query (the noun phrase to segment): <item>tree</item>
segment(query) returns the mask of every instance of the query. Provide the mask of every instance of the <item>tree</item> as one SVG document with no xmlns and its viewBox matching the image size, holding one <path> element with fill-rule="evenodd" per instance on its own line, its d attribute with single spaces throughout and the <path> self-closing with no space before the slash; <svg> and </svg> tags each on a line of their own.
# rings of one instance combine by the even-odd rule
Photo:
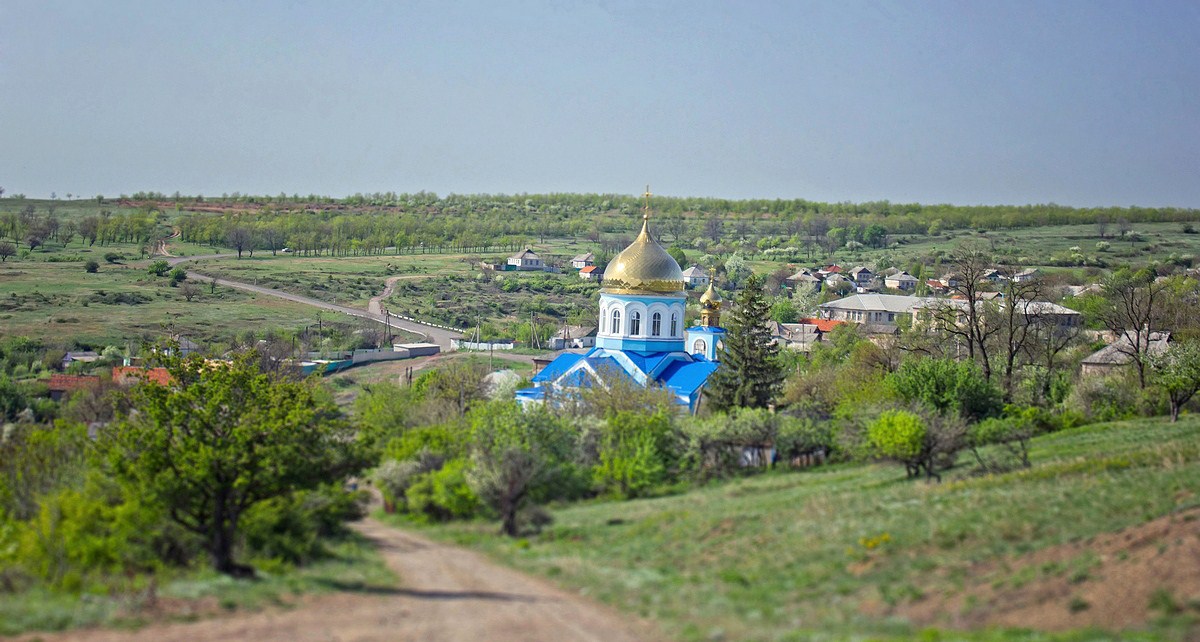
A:
<svg viewBox="0 0 1200 642">
<path fill-rule="evenodd" d="M 11 257 L 16 255 L 16 247 L 13 243 L 6 241 L 0 241 L 0 263 L 6 262 L 7 258 Z"/>
<path fill-rule="evenodd" d="M 867 441 L 878 455 L 904 464 L 909 478 L 919 477 L 923 469 L 927 480 L 941 481 L 940 471 L 952 466 L 957 455 L 966 445 L 967 427 L 960 417 L 949 415 L 917 413 L 906 410 L 889 410 L 884 412 L 867 428 Z"/>
<path fill-rule="evenodd" d="M 503 534 L 514 537 L 521 533 L 519 515 L 537 494 L 543 494 L 561 478 L 572 455 L 573 434 L 542 406 L 525 411 L 512 401 L 498 401 L 475 409 L 471 417 L 471 465 L 466 477 L 471 490 L 500 516 Z"/>
<path fill-rule="evenodd" d="M 311 383 L 280 380 L 259 372 L 257 355 L 252 351 L 237 356 L 231 363 L 211 363 L 194 355 L 184 359 L 169 357 L 165 359 L 172 381 L 167 385 L 144 382 L 131 390 L 132 413 L 103 433 L 99 443 L 114 476 L 141 496 L 160 504 L 174 522 L 199 536 L 215 570 L 237 577 L 253 576 L 253 569 L 238 563 L 234 555 L 241 517 L 255 504 L 342 478 L 361 467 L 351 426 L 342 419 L 336 406 Z"/>
<path fill-rule="evenodd" d="M 899 398 L 910 403 L 920 403 L 941 413 L 954 413 L 969 419 L 978 420 L 998 412 L 1002 406 L 999 392 L 982 374 L 980 367 L 973 362 L 948 359 L 910 358 L 901 364 L 898 370 L 888 375 L 886 381 Z"/>
<path fill-rule="evenodd" d="M 995 335 L 1003 370 L 1003 380 L 1002 384 L 1006 401 L 1012 400 L 1015 371 L 1020 364 L 1017 359 L 1026 352 L 1026 347 L 1034 338 L 1034 328 L 1038 323 L 1056 315 L 1043 314 L 1046 304 L 1037 300 L 1042 294 L 1040 279 L 1021 281 L 1014 280 L 1010 272 L 1005 280 L 1002 290 L 1004 304 L 988 309 L 989 317 L 985 322 L 999 327 Z"/>
<path fill-rule="evenodd" d="M 1118 340 L 1113 344 L 1117 351 L 1129 357 L 1138 374 L 1140 387 L 1144 389 L 1147 384 L 1146 370 L 1149 351 L 1152 341 L 1152 335 L 1156 335 L 1162 314 L 1162 302 L 1166 284 L 1157 280 L 1153 270 L 1147 269 L 1136 272 L 1122 268 L 1113 273 L 1102 283 L 1106 304 L 1100 310 L 1100 321 Z"/>
<path fill-rule="evenodd" d="M 966 344 L 969 358 L 978 361 L 986 379 L 991 379 L 990 338 L 1002 329 L 996 324 L 987 322 L 990 308 L 994 308 L 996 304 L 983 301 L 981 295 L 986 272 L 991 269 L 992 257 L 983 247 L 977 244 L 959 246 L 953 255 L 949 289 L 957 298 L 937 301 L 927 308 L 936 330 L 957 338 Z"/>
<path fill-rule="evenodd" d="M 685 251 L 677 246 L 672 246 L 667 252 L 674 258 L 681 269 L 686 269 L 688 265 L 688 261 Z"/>
<path fill-rule="evenodd" d="M 243 251 L 250 247 L 253 242 L 253 237 L 252 233 L 248 228 L 237 226 L 230 229 L 226 235 L 226 241 L 228 245 L 236 249 L 238 254 L 238 259 L 242 258 Z"/>
<path fill-rule="evenodd" d="M 148 268 L 149 273 L 155 276 L 164 276 L 170 268 L 168 261 L 164 260 L 156 260 Z"/>
<path fill-rule="evenodd" d="M 724 233 L 724 222 L 720 215 L 710 215 L 705 221 L 704 226 L 704 235 L 714 243 L 719 243 Z"/>
<path fill-rule="evenodd" d="M 1150 355 L 1148 361 L 1155 382 L 1166 391 L 1170 402 L 1170 414 L 1172 423 L 1177 421 L 1181 407 L 1189 401 L 1200 389 L 1200 342 L 1193 340 L 1173 343 L 1162 353 Z"/>
<path fill-rule="evenodd" d="M 86 272 L 90 273 L 94 273 L 98 272 L 99 264 L 96 260 L 88 260 L 85 264 L 85 268 Z"/>
<path fill-rule="evenodd" d="M 713 410 L 722 411 L 740 407 L 762 408 L 771 403 L 779 390 L 785 376 L 777 358 L 780 347 L 773 343 L 769 324 L 769 305 L 763 292 L 761 276 L 752 275 L 739 295 L 730 318 L 727 336 L 724 340 L 724 350 L 718 355 L 720 364 L 708 381 L 708 392 Z"/>
<path fill-rule="evenodd" d="M 180 292 L 187 302 L 191 302 L 199 293 L 199 288 L 193 282 L 184 282 L 180 287 Z"/>
</svg>

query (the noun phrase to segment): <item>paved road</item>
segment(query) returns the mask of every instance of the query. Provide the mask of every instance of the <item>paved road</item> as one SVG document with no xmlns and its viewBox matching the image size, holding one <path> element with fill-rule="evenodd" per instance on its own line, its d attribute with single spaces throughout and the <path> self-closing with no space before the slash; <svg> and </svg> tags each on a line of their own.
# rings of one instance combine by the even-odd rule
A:
<svg viewBox="0 0 1200 642">
<path fill-rule="evenodd" d="M 624 615 L 506 567 L 502 567 L 473 552 L 440 543 L 367 519 L 355 527 L 377 545 L 387 565 L 401 577 L 400 588 L 377 587 L 309 597 L 290 610 L 274 609 L 256 613 L 237 613 L 193 622 L 157 623 L 133 632 L 120 630 L 90 630 L 29 636 L 25 640 L 101 642 L 191 642 L 197 640 L 250 640 L 256 642 L 304 642 L 389 640 L 447 642 L 504 641 L 541 642 L 627 642 L 665 639 L 651 625 L 632 616 Z"/>
<path fill-rule="evenodd" d="M 215 280 L 217 284 L 284 299 L 361 318 L 370 319 L 385 324 L 385 319 L 382 314 L 361 309 L 331 303 L 308 297 L 279 290 L 226 279 L 215 278 L 205 274 L 189 270 L 187 274 L 189 279 L 206 283 Z M 443 351 L 450 351 L 450 340 L 462 336 L 458 333 L 419 323 L 402 320 L 392 316 L 391 326 L 424 336 L 428 342 L 435 343 L 441 347 Z M 190 261 L 233 257 L 237 254 L 213 254 L 188 257 L 175 257 L 166 259 L 171 266 Z"/>
</svg>

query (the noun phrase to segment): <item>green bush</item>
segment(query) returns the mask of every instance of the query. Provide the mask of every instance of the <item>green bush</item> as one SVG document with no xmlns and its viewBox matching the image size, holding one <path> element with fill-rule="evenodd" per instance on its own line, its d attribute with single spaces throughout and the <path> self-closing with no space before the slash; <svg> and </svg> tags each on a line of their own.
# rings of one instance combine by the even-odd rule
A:
<svg viewBox="0 0 1200 642">
<path fill-rule="evenodd" d="M 635 412 L 626 411 L 614 413 L 608 419 L 600 436 L 599 459 L 591 474 L 597 491 L 625 498 L 642 496 L 665 479 L 669 471 L 675 468 L 678 452 L 670 417 L 663 411 L 647 416 Z"/>
<path fill-rule="evenodd" d="M 168 261 L 164 260 L 156 260 L 148 268 L 148 272 L 152 275 L 160 277 L 166 275 L 170 268 Z"/>
<path fill-rule="evenodd" d="M 434 425 L 425 427 L 409 429 L 400 436 L 389 440 L 384 450 L 383 459 L 403 461 L 416 459 L 422 452 L 428 452 L 451 458 L 462 454 L 466 446 L 463 442 L 463 435 L 452 427 L 441 425 Z"/>
<path fill-rule="evenodd" d="M 600 461 L 592 470 L 593 481 L 600 492 L 607 492 L 622 498 L 641 497 L 665 479 L 665 468 L 662 455 L 657 451 L 654 435 L 649 433 L 636 433 L 608 442 L 600 451 Z"/>
<path fill-rule="evenodd" d="M 970 420 L 977 420 L 998 414 L 1002 406 L 1001 392 L 985 378 L 979 366 L 972 362 L 947 359 L 912 358 L 905 361 L 897 371 L 889 375 L 886 380 L 889 386 L 900 399 L 908 403 L 920 403 L 940 412 L 954 412 Z"/>
<path fill-rule="evenodd" d="M 413 513 L 435 521 L 469 518 L 477 514 L 480 505 L 479 500 L 467 483 L 466 475 L 467 461 L 460 459 L 447 462 L 441 469 L 419 476 L 406 491 L 408 510 Z"/>
<path fill-rule="evenodd" d="M 327 553 L 323 540 L 344 535 L 346 522 L 359 519 L 365 515 L 366 494 L 362 492 L 350 492 L 334 486 L 327 486 L 309 491 L 300 491 L 260 502 L 248 511 L 241 521 L 243 542 L 248 551 L 255 556 L 299 565 L 324 557 Z"/>
<path fill-rule="evenodd" d="M 923 420 L 914 413 L 902 410 L 892 410 L 883 412 L 868 428 L 868 436 L 870 443 L 880 456 L 901 461 L 914 460 L 920 455 L 927 432 L 927 428 Z"/>
<path fill-rule="evenodd" d="M 88 260 L 85 264 L 85 271 L 88 273 L 94 273 L 98 272 L 99 267 L 99 263 L 94 260 Z"/>
</svg>

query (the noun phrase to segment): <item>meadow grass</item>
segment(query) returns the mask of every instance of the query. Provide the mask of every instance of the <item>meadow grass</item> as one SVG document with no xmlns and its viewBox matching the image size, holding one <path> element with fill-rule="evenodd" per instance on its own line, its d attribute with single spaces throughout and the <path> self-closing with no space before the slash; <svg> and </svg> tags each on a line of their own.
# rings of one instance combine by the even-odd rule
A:
<svg viewBox="0 0 1200 642">
<path fill-rule="evenodd" d="M 587 503 L 556 508 L 554 526 L 524 541 L 497 537 L 494 524 L 462 523 L 431 527 L 433 535 L 482 549 L 507 564 L 542 575 L 628 612 L 658 621 L 669 634 L 687 640 L 898 639 L 1171 639 L 1166 629 L 1116 633 L 1085 632 L 1058 635 L 1013 631 L 934 632 L 917 629 L 902 619 L 868 615 L 870 604 L 876 612 L 928 595 L 951 595 L 963 588 L 977 565 L 1117 530 L 1195 505 L 1200 479 L 1200 417 L 1187 417 L 1174 425 L 1155 419 L 1090 426 L 1039 438 L 1032 447 L 1033 468 L 1001 475 L 973 476 L 966 461 L 940 485 L 906 480 L 902 468 L 892 465 L 834 465 L 803 472 L 775 472 L 711 485 L 681 495 L 636 501 Z M 1062 572 L 1087 573 L 1086 559 Z"/>
<path fill-rule="evenodd" d="M 151 276 L 145 269 L 146 261 L 136 261 L 121 265 L 103 264 L 97 273 L 86 273 L 81 265 L 73 263 L 11 262 L 0 265 L 0 334 L 21 335 L 53 341 L 67 340 L 93 346 L 122 345 L 129 341 L 179 333 L 201 342 L 228 338 L 249 329 L 275 328 L 287 331 L 294 331 L 315 323 L 317 310 L 307 305 L 219 286 L 213 292 L 207 284 L 198 284 L 199 292 L 191 303 L 186 301 L 180 288 L 170 286 L 168 278 Z M 350 317 L 323 311 L 326 319 L 336 317 L 349 323 L 358 323 Z"/>
<path fill-rule="evenodd" d="M 302 567 L 290 568 L 260 560 L 257 580 L 237 580 L 208 569 L 165 573 L 157 579 L 156 599 L 173 601 L 176 605 L 165 616 L 174 619 L 193 619 L 210 614 L 212 610 L 256 610 L 271 606 L 289 606 L 295 597 L 304 594 L 344 591 L 355 592 L 397 587 L 398 579 L 369 541 L 355 533 L 328 544 L 329 556 Z M 136 627 L 163 615 L 155 612 L 143 578 L 137 589 L 75 594 L 36 590 L 4 595 L 0 602 L 0 635 L 15 635 L 23 632 L 64 630 L 92 626 Z"/>
</svg>

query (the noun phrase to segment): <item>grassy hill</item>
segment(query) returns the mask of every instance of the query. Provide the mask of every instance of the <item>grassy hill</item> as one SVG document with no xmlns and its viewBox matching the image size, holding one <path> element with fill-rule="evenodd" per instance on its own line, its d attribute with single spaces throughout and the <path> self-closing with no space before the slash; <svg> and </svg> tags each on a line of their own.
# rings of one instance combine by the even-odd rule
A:
<svg viewBox="0 0 1200 642">
<path fill-rule="evenodd" d="M 799 473 L 779 472 L 713 485 L 681 495 L 638 501 L 573 505 L 554 511 L 556 523 L 538 536 L 515 542 L 494 536 L 493 524 L 455 524 L 434 528 L 435 534 L 486 550 L 501 560 L 593 596 L 624 611 L 660 622 L 667 633 L 686 640 L 942 639 L 1014 640 L 1197 639 L 1200 610 L 1200 494 L 1200 417 L 1186 417 L 1177 424 L 1147 420 L 1095 425 L 1043 437 L 1034 444 L 1032 469 L 995 476 L 973 476 L 967 459 L 941 484 L 907 481 L 901 468 L 892 465 L 832 466 Z"/>
</svg>

